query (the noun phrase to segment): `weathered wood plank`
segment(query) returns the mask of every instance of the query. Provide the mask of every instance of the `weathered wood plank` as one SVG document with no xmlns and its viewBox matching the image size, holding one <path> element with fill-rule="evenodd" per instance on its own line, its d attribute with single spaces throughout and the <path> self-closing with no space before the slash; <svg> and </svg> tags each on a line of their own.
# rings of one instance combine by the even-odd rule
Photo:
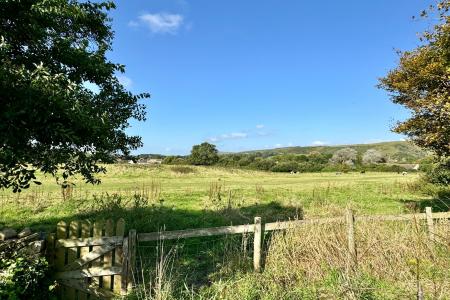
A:
<svg viewBox="0 0 450 300">
<path fill-rule="evenodd" d="M 431 207 L 426 207 L 425 210 L 426 219 L 429 241 L 434 241 L 435 239 L 434 223 L 432 209 Z M 432 247 L 430 244 L 430 248 Z"/>
<path fill-rule="evenodd" d="M 261 272 L 261 259 L 262 239 L 262 234 L 263 234 L 261 222 L 261 217 L 255 217 L 254 220 L 254 248 L 253 257 L 254 271 L 257 272 Z"/>
<path fill-rule="evenodd" d="M 58 270 L 62 270 L 65 264 L 66 249 L 64 248 L 57 248 L 56 251 L 56 267 Z M 67 223 L 63 221 L 60 221 L 57 225 L 56 238 L 59 239 L 66 239 L 67 237 Z"/>
<path fill-rule="evenodd" d="M 355 271 L 355 267 L 357 262 L 357 257 L 355 240 L 354 229 L 355 220 L 353 211 L 351 209 L 347 209 L 345 219 L 346 217 L 347 237 L 348 248 L 347 257 L 347 263 L 346 268 L 347 276 L 350 276 L 351 272 Z"/>
<path fill-rule="evenodd" d="M 60 279 L 59 282 L 64 285 L 67 286 L 74 288 L 78 290 L 84 291 L 84 292 L 102 299 L 107 299 L 117 297 L 113 292 L 102 289 L 97 286 L 93 284 L 87 284 L 83 281 L 81 280 L 67 279 Z"/>
<path fill-rule="evenodd" d="M 128 270 L 129 250 L 128 237 L 126 237 L 125 239 L 124 237 L 122 248 L 123 246 L 123 257 L 122 264 L 121 283 L 121 293 L 122 295 L 126 295 L 128 291 Z"/>
<path fill-rule="evenodd" d="M 128 269 L 127 274 L 128 290 L 131 290 L 133 285 L 133 273 L 135 270 L 136 256 L 137 244 L 136 246 L 137 240 L 137 235 L 136 230 L 132 229 L 129 231 L 128 238 Z"/>
<path fill-rule="evenodd" d="M 79 222 L 77 221 L 72 221 L 69 226 L 69 237 L 70 239 L 74 239 L 79 238 Z M 67 259 L 67 264 L 69 264 L 75 260 L 77 259 L 78 253 L 78 248 L 76 247 L 70 247 L 72 248 L 68 248 Z M 77 297 L 77 290 L 72 288 L 67 288 L 66 292 L 65 293 L 65 298 L 69 300 L 75 300 Z"/>
<path fill-rule="evenodd" d="M 55 251 L 55 266 L 56 270 L 62 270 L 65 264 L 66 259 L 66 255 L 67 249 L 65 248 L 56 248 Z M 67 223 L 63 221 L 59 221 L 57 225 L 56 234 L 56 239 L 66 239 L 68 234 L 67 227 Z M 59 286 L 58 288 L 57 286 L 56 294 L 61 298 L 64 296 L 65 286 Z"/>
<path fill-rule="evenodd" d="M 146 233 L 141 233 L 136 236 L 137 236 L 139 242 L 161 240 L 179 239 L 186 238 L 198 237 L 220 235 L 230 234 L 249 233 L 254 231 L 254 224 L 250 225 L 246 225 L 228 226 L 208 228 L 198 229 L 193 229 L 162 232 Z"/>
<path fill-rule="evenodd" d="M 56 244 L 56 247 L 59 248 L 63 247 L 65 248 L 76 247 L 80 247 L 99 246 L 111 244 L 117 245 L 121 245 L 124 237 L 118 236 L 101 237 L 97 237 L 93 236 L 95 237 L 84 238 L 68 239 L 59 239 Z"/>
<path fill-rule="evenodd" d="M 91 231 L 92 225 L 90 221 L 89 220 L 85 220 L 81 222 L 81 232 L 80 237 L 83 238 L 89 238 L 91 235 Z M 90 250 L 88 246 L 84 247 L 80 247 L 80 258 L 71 263 L 72 264 L 82 259 L 88 255 Z M 87 300 L 88 298 L 88 293 L 81 291 L 79 291 L 78 298 L 78 300 Z M 65 266 L 65 270 L 68 270 L 68 267 L 70 264 Z M 85 279 L 85 283 L 88 284 L 88 279 Z M 77 267 L 79 268 L 82 266 L 80 265 Z"/>
<path fill-rule="evenodd" d="M 114 236 L 114 224 L 113 220 L 109 219 L 108 219 L 105 224 L 105 236 Z M 113 254 L 111 253 L 106 253 L 104 256 L 103 267 L 106 268 L 111 267 L 113 262 Z M 103 283 L 102 287 L 108 290 L 112 290 L 112 286 L 113 278 L 110 276 L 103 276 Z"/>
<path fill-rule="evenodd" d="M 103 236 L 104 221 L 97 221 L 94 223 L 93 230 L 93 238 L 96 239 Z M 103 255 L 102 254 L 97 260 L 92 263 L 92 267 L 102 267 L 103 265 Z M 92 278 L 92 283 L 95 285 L 101 286 L 101 278 L 95 277 L 96 278 Z M 101 246 L 93 246 L 91 251 L 96 251 L 97 249 L 101 249 Z"/>
<path fill-rule="evenodd" d="M 94 250 L 83 256 L 69 264 L 64 267 L 63 270 L 66 271 L 74 270 L 84 266 L 85 265 L 92 262 L 103 255 L 113 250 L 116 246 L 117 245 L 112 244 L 108 244 L 97 248 Z"/>
<path fill-rule="evenodd" d="M 313 219 L 302 220 L 298 220 L 279 222 L 266 223 L 264 226 L 264 230 L 267 231 L 279 230 L 290 229 L 300 226 L 304 225 L 319 224 L 324 224 L 338 222 L 344 222 L 344 217 L 335 217 L 331 218 Z"/>
<path fill-rule="evenodd" d="M 46 256 L 47 260 L 50 265 L 54 265 L 55 261 L 55 245 L 56 235 L 55 233 L 51 233 L 47 235 L 46 240 L 47 245 L 46 250 Z"/>
<path fill-rule="evenodd" d="M 103 268 L 95 267 L 77 270 L 69 271 L 59 272 L 55 274 L 55 279 L 73 279 L 88 278 L 93 277 L 106 276 L 110 277 L 111 275 L 120 274 L 123 268 L 119 267 L 108 266 Z"/>
<path fill-rule="evenodd" d="M 122 267 L 123 259 L 123 247 L 116 247 L 114 251 L 114 256 L 113 265 L 117 267 Z M 118 236 L 124 236 L 125 232 L 125 223 L 124 219 L 120 218 L 116 223 L 116 230 L 115 235 Z M 116 294 L 120 294 L 121 292 L 121 275 L 115 275 L 113 278 L 113 290 Z"/>
<path fill-rule="evenodd" d="M 356 216 L 356 221 L 402 221 L 421 220 L 425 220 L 426 218 L 426 214 L 424 213 L 417 213 L 419 214 L 415 214 L 393 215 L 387 215 L 365 216 Z M 433 213 L 433 219 L 449 219 L 450 217 L 450 212 L 442 212 L 438 213 Z"/>
</svg>

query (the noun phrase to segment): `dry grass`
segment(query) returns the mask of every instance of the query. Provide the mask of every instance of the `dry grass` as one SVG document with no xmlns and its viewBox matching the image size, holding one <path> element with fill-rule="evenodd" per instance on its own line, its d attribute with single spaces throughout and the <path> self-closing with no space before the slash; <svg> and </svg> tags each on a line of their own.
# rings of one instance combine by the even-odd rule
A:
<svg viewBox="0 0 450 300">
<path fill-rule="evenodd" d="M 260 299 L 414 299 L 418 294 L 418 285 L 427 299 L 450 299 L 450 228 L 448 220 L 436 224 L 435 229 L 437 241 L 432 243 L 422 222 L 358 222 L 356 228 L 357 265 L 350 273 L 346 272 L 347 255 L 348 251 L 345 224 L 335 224 L 308 226 L 274 234 L 270 239 L 264 273 L 260 275 L 247 275 L 227 283 L 228 288 L 218 285 L 214 288 L 215 293 L 208 293 L 209 299 L 238 299 L 241 295 L 244 300 L 247 295 L 262 295 Z"/>
</svg>

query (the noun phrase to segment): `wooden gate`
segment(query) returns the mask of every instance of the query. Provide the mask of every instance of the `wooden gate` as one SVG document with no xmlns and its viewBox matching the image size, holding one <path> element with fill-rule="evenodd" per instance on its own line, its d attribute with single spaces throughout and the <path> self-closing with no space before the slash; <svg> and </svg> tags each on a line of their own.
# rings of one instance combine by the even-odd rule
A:
<svg viewBox="0 0 450 300">
<path fill-rule="evenodd" d="M 63 221 L 58 223 L 56 233 L 49 236 L 50 259 L 57 271 L 55 278 L 58 284 L 57 294 L 60 299 L 106 299 L 126 294 L 128 287 L 128 238 L 124 238 L 125 224 L 124 219 L 119 219 L 115 224 L 111 219 L 105 222 L 73 221 L 69 224 Z"/>
</svg>

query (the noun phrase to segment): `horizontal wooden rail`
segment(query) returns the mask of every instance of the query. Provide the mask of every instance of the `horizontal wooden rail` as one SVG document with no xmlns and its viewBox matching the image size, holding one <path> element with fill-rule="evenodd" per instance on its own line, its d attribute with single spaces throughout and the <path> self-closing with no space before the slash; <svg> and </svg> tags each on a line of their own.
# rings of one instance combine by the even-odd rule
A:
<svg viewBox="0 0 450 300">
<path fill-rule="evenodd" d="M 384 215 L 362 216 L 355 216 L 356 221 L 401 221 L 420 220 L 424 220 L 427 218 L 426 213 L 418 213 L 416 214 L 393 215 Z M 432 215 L 432 219 L 446 219 L 450 218 L 450 212 L 439 212 L 437 213 L 433 213 Z"/>
<path fill-rule="evenodd" d="M 185 238 L 199 237 L 219 235 L 235 234 L 244 233 L 254 232 L 254 224 L 247 224 L 249 225 L 226 226 L 201 229 L 194 229 L 184 230 L 155 232 L 151 233 L 141 233 L 137 235 L 137 240 L 140 242 L 160 240 L 180 239 Z"/>
<path fill-rule="evenodd" d="M 88 278 L 102 276 L 120 275 L 122 270 L 122 268 L 120 267 L 111 266 L 107 267 L 94 267 L 86 269 L 75 270 L 71 271 L 59 272 L 55 274 L 55 278 L 58 279 L 75 279 Z"/>
<path fill-rule="evenodd" d="M 338 222 L 344 222 L 344 217 L 336 217 L 332 218 L 311 219 L 303 220 L 299 220 L 287 221 L 279 222 L 265 223 L 264 226 L 264 231 L 268 231 L 281 230 L 292 228 L 304 225 L 321 224 L 333 223 Z"/>
<path fill-rule="evenodd" d="M 64 239 L 58 239 L 56 244 L 56 248 L 64 248 L 76 247 L 99 246 L 112 244 L 115 245 L 121 245 L 123 242 L 123 236 L 113 236 L 109 237 L 92 237 L 86 238 Z"/>
<path fill-rule="evenodd" d="M 245 233 L 253 233 L 255 229 L 255 224 L 228 226 L 207 228 L 170 231 L 165 231 L 149 233 L 141 233 L 137 235 L 137 241 L 142 242 L 161 240 L 168 240 L 188 238 L 221 235 Z M 323 218 L 300 220 L 266 223 L 262 225 L 262 230 L 266 232 L 269 231 L 282 230 L 289 229 L 305 225 L 316 225 L 332 223 L 345 223 L 345 217 L 333 217 L 331 218 Z M 420 213 L 416 214 L 392 215 L 359 216 L 355 216 L 355 222 L 368 221 L 397 221 L 420 220 L 424 220 L 427 218 L 425 213 Z M 450 212 L 432 213 L 432 219 L 450 219 Z"/>
</svg>

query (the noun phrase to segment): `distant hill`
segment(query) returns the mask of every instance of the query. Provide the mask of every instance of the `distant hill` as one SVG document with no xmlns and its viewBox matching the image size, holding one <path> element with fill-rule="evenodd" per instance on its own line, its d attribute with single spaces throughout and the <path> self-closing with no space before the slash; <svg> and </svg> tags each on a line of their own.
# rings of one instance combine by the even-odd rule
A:
<svg viewBox="0 0 450 300">
<path fill-rule="evenodd" d="M 360 154 L 362 154 L 369 149 L 375 149 L 387 155 L 390 162 L 407 163 L 414 163 L 428 155 L 427 152 L 409 142 L 403 141 L 396 141 L 394 142 L 386 142 L 367 144 L 340 145 L 326 146 L 307 146 L 303 147 L 299 146 L 250 151 L 240 152 L 243 153 L 261 153 L 265 156 L 271 156 L 279 154 L 308 154 L 312 152 L 317 152 L 325 154 L 332 154 L 338 150 L 349 147 L 355 149 Z"/>
</svg>

